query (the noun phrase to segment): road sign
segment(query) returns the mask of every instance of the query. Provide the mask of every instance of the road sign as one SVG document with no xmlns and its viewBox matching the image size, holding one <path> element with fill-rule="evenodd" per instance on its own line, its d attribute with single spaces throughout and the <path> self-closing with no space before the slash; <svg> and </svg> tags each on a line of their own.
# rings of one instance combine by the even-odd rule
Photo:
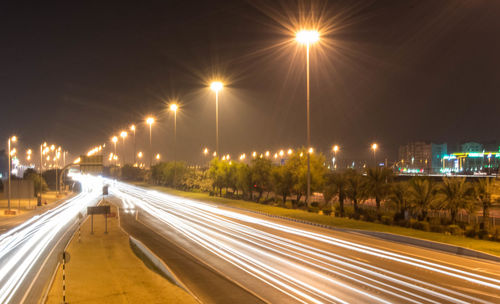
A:
<svg viewBox="0 0 500 304">
<path fill-rule="evenodd" d="M 84 155 L 80 156 L 80 163 L 79 161 L 80 168 L 81 173 L 96 174 L 102 173 L 103 169 L 103 155 L 95 155 L 89 156 Z"/>
<path fill-rule="evenodd" d="M 91 215 L 96 214 L 109 214 L 110 212 L 110 206 L 108 205 L 104 205 L 106 206 L 101 206 L 87 207 L 87 213 Z"/>
</svg>

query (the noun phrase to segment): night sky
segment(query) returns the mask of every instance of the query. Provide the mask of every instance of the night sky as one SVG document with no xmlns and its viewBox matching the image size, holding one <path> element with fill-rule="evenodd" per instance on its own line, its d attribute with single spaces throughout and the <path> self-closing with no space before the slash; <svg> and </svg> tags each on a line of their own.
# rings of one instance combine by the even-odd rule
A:
<svg viewBox="0 0 500 304">
<path fill-rule="evenodd" d="M 320 42 L 311 48 L 311 110 L 313 146 L 325 150 L 338 143 L 344 154 L 354 158 L 368 157 L 370 143 L 379 142 L 381 156 L 395 157 L 399 145 L 415 140 L 455 143 L 468 140 L 481 141 L 498 140 L 497 122 L 500 111 L 500 1 L 418 0 L 414 1 L 396 0 L 392 1 L 335 1 L 293 4 L 289 1 L 176 1 L 138 2 L 84 1 L 39 2 L 5 1 L 0 4 L 0 99 L 2 104 L 0 126 L 2 142 L 11 134 L 18 134 L 23 145 L 37 147 L 42 140 L 60 143 L 74 154 L 85 152 L 94 145 L 108 141 L 110 137 L 133 122 L 141 127 L 137 134 L 139 150 L 147 150 L 147 133 L 143 118 L 151 113 L 160 120 L 153 127 L 154 149 L 169 158 L 172 154 L 173 119 L 166 109 L 169 100 L 178 99 L 182 107 L 178 115 L 178 155 L 185 160 L 198 160 L 203 147 L 215 148 L 215 95 L 206 87 L 212 78 L 221 77 L 227 84 L 220 97 L 220 131 L 221 151 L 233 154 L 305 145 L 305 50 L 293 40 L 294 30 L 302 20 L 315 20 L 323 31 Z"/>
</svg>

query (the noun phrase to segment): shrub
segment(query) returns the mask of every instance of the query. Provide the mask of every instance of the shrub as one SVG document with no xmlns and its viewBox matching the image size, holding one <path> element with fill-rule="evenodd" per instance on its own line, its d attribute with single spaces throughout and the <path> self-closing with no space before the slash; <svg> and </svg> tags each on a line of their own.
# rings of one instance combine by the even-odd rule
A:
<svg viewBox="0 0 500 304">
<path fill-rule="evenodd" d="M 447 228 L 447 232 L 448 232 L 453 235 L 463 235 L 464 232 L 462 228 L 461 228 L 457 225 L 449 225 Z"/>
<path fill-rule="evenodd" d="M 467 225 L 465 229 L 465 236 L 473 238 L 477 236 L 478 236 L 479 232 L 479 226 L 477 225 Z"/>
<path fill-rule="evenodd" d="M 430 224 L 426 221 L 418 221 L 413 224 L 412 228 L 425 231 L 430 231 Z"/>
<path fill-rule="evenodd" d="M 443 233 L 447 231 L 445 226 L 438 224 L 434 224 L 430 225 L 430 231 L 432 232 Z"/>
<path fill-rule="evenodd" d="M 386 225 L 393 225 L 393 218 L 391 216 L 387 216 L 385 215 L 381 217 L 381 223 L 382 223 Z"/>
</svg>

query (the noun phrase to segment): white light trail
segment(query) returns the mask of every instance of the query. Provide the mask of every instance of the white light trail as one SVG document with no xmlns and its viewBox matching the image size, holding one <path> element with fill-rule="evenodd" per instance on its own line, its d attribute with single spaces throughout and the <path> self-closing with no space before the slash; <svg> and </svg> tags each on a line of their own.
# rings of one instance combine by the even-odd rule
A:
<svg viewBox="0 0 500 304">
<path fill-rule="evenodd" d="M 361 244 L 273 222 L 260 217 L 250 216 L 208 204 L 131 186 L 125 183 L 115 182 L 110 189 L 111 193 L 124 201 L 124 208 L 130 208 L 130 204 L 143 210 L 161 223 L 157 224 L 160 230 L 162 224 L 170 227 L 191 241 L 256 278 L 289 296 L 299 302 L 313 303 L 318 302 L 343 302 L 344 290 L 349 294 L 355 294 L 366 302 L 379 302 L 386 303 L 395 298 L 399 301 L 418 303 L 440 303 L 444 301 L 459 303 L 490 303 L 474 295 L 465 293 L 426 281 L 415 278 L 410 274 L 406 274 L 338 254 L 296 241 L 296 237 L 330 246 L 351 252 L 389 261 L 394 269 L 398 264 L 414 268 L 421 272 L 430 272 L 443 277 L 468 283 L 483 288 L 500 290 L 500 280 L 454 267 Z M 343 291 L 334 296 L 336 290 Z"/>
<path fill-rule="evenodd" d="M 31 282 L 33 278 L 28 276 L 37 268 L 42 267 L 41 262 L 50 250 L 65 229 L 68 229 L 70 224 L 77 221 L 78 213 L 86 214 L 86 207 L 96 203 L 98 197 L 102 194 L 97 191 L 102 185 L 97 178 L 80 175 L 74 175 L 73 178 L 81 183 L 82 187 L 82 192 L 74 197 L 64 202 L 55 208 L 34 217 L 20 225 L 8 231 L 0 236 L 0 303 L 9 303 L 18 292 L 28 292 L 25 290 L 19 290 L 20 286 L 28 280 Z"/>
</svg>

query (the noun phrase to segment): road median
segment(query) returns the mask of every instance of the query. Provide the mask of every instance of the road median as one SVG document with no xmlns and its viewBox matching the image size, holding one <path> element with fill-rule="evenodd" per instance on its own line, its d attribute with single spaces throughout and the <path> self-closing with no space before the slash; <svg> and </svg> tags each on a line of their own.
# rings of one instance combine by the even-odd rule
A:
<svg viewBox="0 0 500 304">
<path fill-rule="evenodd" d="M 105 233 L 105 219 L 103 215 L 94 215 L 94 234 L 90 233 L 91 220 L 86 220 L 82 225 L 80 242 L 78 235 L 73 238 L 67 249 L 70 259 L 65 268 L 66 301 L 71 303 L 198 303 L 195 299 L 186 292 L 146 266 L 134 253 L 129 242 L 129 236 L 119 227 L 117 217 L 108 218 L 108 234 Z M 45 303 L 61 303 L 63 292 L 62 271 L 59 266 Z M 116 208 L 112 206 L 112 213 L 116 213 Z"/>
</svg>

